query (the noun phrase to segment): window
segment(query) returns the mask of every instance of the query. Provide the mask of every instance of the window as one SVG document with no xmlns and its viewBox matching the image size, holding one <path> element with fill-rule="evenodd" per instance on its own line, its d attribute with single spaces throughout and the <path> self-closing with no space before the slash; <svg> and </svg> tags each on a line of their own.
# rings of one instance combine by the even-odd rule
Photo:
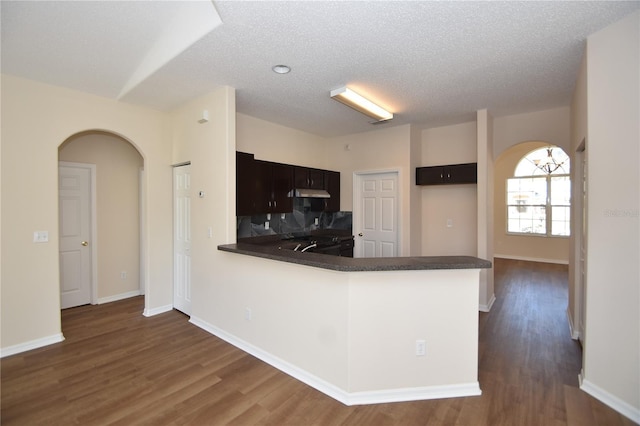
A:
<svg viewBox="0 0 640 426">
<path fill-rule="evenodd" d="M 515 168 L 514 177 L 507 179 L 507 232 L 514 234 L 530 234 L 544 236 L 570 236 L 570 207 L 571 189 L 569 173 L 570 169 L 570 160 L 563 150 L 557 147 L 545 147 L 531 152 L 524 156 Z"/>
</svg>

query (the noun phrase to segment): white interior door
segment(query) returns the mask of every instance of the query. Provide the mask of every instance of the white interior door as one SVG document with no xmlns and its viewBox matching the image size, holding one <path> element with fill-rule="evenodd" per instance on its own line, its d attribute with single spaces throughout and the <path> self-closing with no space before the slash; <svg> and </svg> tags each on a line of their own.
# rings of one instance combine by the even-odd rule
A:
<svg viewBox="0 0 640 426">
<path fill-rule="evenodd" d="M 93 165 L 72 166 L 62 162 L 59 166 L 59 251 L 61 308 L 68 308 L 91 303 L 93 283 L 92 258 L 93 245 L 91 240 L 92 224 L 92 179 Z"/>
<path fill-rule="evenodd" d="M 355 180 L 354 220 L 355 248 L 354 253 L 355 257 L 394 257 L 399 255 L 399 235 L 398 216 L 399 212 L 398 193 L 398 172 L 393 172 L 384 173 L 364 174 L 357 174 Z"/>
<path fill-rule="evenodd" d="M 188 315 L 191 315 L 191 226 L 190 222 L 191 216 L 190 210 L 191 206 L 190 164 L 173 168 L 174 211 L 174 295 L 173 302 L 174 308 Z"/>
</svg>

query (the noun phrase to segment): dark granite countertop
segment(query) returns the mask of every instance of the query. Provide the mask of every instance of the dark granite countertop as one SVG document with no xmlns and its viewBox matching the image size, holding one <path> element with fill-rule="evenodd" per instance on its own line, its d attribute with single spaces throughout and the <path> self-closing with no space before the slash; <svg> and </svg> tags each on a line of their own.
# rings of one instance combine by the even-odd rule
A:
<svg viewBox="0 0 640 426">
<path fill-rule="evenodd" d="M 338 271 L 348 272 L 365 271 L 431 270 L 442 269 L 484 269 L 492 267 L 492 263 L 486 260 L 470 256 L 435 256 L 380 258 L 358 258 L 342 257 L 315 253 L 294 251 L 285 245 L 237 243 L 217 246 L 219 250 L 228 252 L 280 261 Z"/>
</svg>

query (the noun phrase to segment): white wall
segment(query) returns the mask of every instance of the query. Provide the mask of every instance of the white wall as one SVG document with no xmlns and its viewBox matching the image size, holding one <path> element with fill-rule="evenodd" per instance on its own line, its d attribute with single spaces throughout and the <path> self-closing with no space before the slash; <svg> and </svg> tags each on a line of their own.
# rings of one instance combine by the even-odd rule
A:
<svg viewBox="0 0 640 426">
<path fill-rule="evenodd" d="M 640 77 L 640 11 L 635 13 L 589 37 L 587 43 L 587 118 L 588 196 L 586 318 L 586 335 L 583 360 L 582 388 L 640 423 L 640 188 L 640 174 L 638 165 L 640 158 Z"/>
<path fill-rule="evenodd" d="M 144 184 L 146 188 L 146 206 L 144 251 L 147 282 L 146 295 L 147 309 L 170 305 L 172 300 L 171 271 L 171 145 L 166 114 L 83 93 L 10 76 L 2 75 L 2 147 L 2 220 L 1 335 L 0 346 L 5 354 L 7 349 L 33 342 L 50 341 L 61 338 L 58 251 L 58 195 L 57 182 L 59 145 L 72 135 L 89 130 L 103 130 L 112 132 L 132 142 L 143 156 L 145 165 Z M 33 244 L 33 231 L 49 231 L 49 243 Z"/>
<path fill-rule="evenodd" d="M 139 199 L 139 172 L 143 165 L 142 158 L 133 145 L 121 138 L 108 133 L 91 133 L 74 136 L 63 144 L 59 151 L 59 160 L 73 162 L 96 164 L 97 220 L 97 248 L 98 252 L 97 277 L 97 298 L 101 299 L 138 292 L 140 288 L 140 222 Z M 126 271 L 126 278 L 120 278 L 121 271 Z"/>
</svg>

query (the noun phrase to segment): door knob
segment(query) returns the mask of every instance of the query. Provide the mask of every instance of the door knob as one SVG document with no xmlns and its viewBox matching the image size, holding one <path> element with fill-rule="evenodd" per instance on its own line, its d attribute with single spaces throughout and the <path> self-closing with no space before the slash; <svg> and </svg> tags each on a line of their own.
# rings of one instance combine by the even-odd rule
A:
<svg viewBox="0 0 640 426">
<path fill-rule="evenodd" d="M 363 235 L 362 231 L 361 233 L 358 234 L 358 236 L 362 237 Z"/>
<path fill-rule="evenodd" d="M 89 243 L 86 241 L 82 241 L 81 244 L 83 246 L 88 246 Z"/>
</svg>

